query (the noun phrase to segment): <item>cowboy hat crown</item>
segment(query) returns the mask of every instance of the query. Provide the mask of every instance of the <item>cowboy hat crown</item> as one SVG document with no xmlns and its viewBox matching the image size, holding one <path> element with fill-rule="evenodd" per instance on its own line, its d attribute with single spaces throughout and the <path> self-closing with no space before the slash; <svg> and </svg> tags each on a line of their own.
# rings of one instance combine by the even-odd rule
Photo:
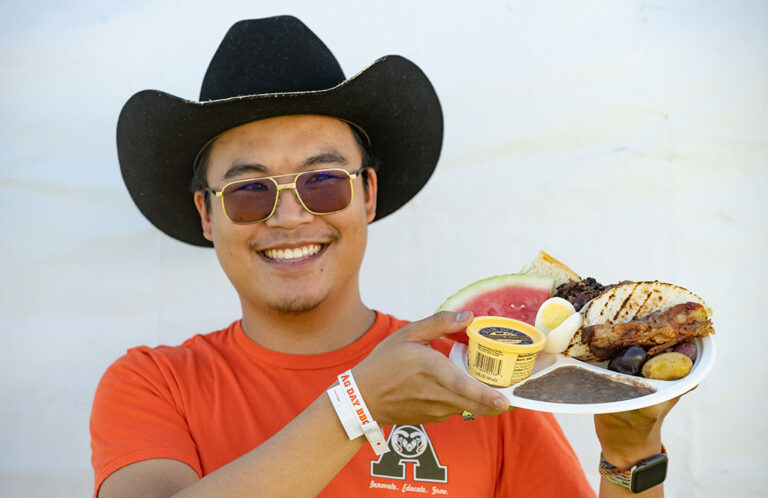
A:
<svg viewBox="0 0 768 498">
<path fill-rule="evenodd" d="M 264 19 L 239 21 L 231 27 L 213 57 L 204 78 L 200 94 L 200 101 L 225 99 L 236 96 L 321 90 L 333 87 L 345 80 L 344 74 L 336 59 L 324 43 L 299 20 L 289 15 Z"/>
</svg>

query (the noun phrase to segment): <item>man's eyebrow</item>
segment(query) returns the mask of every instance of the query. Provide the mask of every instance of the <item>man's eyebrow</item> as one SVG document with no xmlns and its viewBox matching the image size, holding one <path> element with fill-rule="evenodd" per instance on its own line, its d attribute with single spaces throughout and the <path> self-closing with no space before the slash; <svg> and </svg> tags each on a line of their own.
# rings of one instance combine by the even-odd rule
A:
<svg viewBox="0 0 768 498">
<path fill-rule="evenodd" d="M 267 168 L 263 165 L 256 163 L 257 164 L 245 163 L 236 163 L 229 168 L 224 175 L 222 179 L 227 180 L 244 174 L 257 173 L 263 174 L 267 172 Z"/>
<path fill-rule="evenodd" d="M 227 170 L 223 177 L 224 181 L 232 178 L 248 174 L 268 174 L 269 170 L 266 166 L 258 163 L 236 163 Z M 348 163 L 345 157 L 340 154 L 333 152 L 325 152 L 310 157 L 301 163 L 299 169 L 304 170 L 319 164 L 334 164 L 347 165 Z"/>
<path fill-rule="evenodd" d="M 347 159 L 340 154 L 333 152 L 326 152 L 308 158 L 301 164 L 300 169 L 307 169 L 318 164 L 336 164 L 347 165 L 348 163 Z"/>
</svg>

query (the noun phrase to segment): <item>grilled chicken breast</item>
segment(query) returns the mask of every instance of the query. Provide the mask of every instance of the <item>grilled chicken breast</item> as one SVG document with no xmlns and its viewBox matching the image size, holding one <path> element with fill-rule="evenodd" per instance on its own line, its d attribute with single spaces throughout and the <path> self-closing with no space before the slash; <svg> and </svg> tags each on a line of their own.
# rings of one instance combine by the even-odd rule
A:
<svg viewBox="0 0 768 498">
<path fill-rule="evenodd" d="M 705 308 L 701 304 L 693 302 L 686 302 L 672 307 L 666 310 L 653 312 L 639 319 L 625 323 L 615 324 L 596 324 L 584 328 L 582 332 L 582 340 L 598 360 L 608 360 L 627 346 L 636 345 L 646 348 L 648 355 L 652 356 L 679 343 L 684 342 L 694 337 L 705 336 L 713 332 L 711 321 L 707 316 Z"/>
</svg>

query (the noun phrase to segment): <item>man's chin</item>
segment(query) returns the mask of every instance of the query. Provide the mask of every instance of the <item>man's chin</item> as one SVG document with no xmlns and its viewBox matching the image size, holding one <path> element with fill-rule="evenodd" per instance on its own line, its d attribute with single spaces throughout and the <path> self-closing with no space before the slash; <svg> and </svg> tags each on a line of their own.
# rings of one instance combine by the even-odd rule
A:
<svg viewBox="0 0 768 498">
<path fill-rule="evenodd" d="M 312 312 L 325 300 L 323 299 L 294 298 L 296 299 L 286 299 L 281 301 L 269 303 L 269 308 L 273 311 L 285 315 L 300 315 Z"/>
</svg>

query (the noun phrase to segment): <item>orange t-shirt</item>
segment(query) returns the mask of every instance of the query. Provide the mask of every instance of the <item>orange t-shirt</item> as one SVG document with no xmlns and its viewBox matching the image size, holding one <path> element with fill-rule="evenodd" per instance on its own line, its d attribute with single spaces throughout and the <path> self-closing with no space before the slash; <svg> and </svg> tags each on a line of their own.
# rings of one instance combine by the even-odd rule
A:
<svg viewBox="0 0 768 498">
<path fill-rule="evenodd" d="M 225 329 L 205 335 L 197 335 L 176 347 L 134 347 L 108 368 L 97 388 L 91 416 L 92 456 L 96 494 L 104 479 L 123 466 L 146 459 L 161 458 L 177 459 L 189 465 L 202 477 L 253 449 L 284 427 L 328 388 L 339 373 L 360 363 L 381 340 L 407 323 L 377 312 L 375 324 L 361 339 L 339 350 L 317 355 L 293 355 L 266 350 L 247 338 L 238 321 Z M 438 424 L 392 426 L 385 429 L 391 451 L 377 458 L 367 444 L 324 489 L 320 496 L 383 496 L 424 494 L 463 497 L 505 496 L 568 497 L 594 496 L 575 455 L 552 414 L 517 409 L 503 415 L 466 422 L 457 416 Z M 452 343 L 440 339 L 431 345 L 447 355 Z"/>
</svg>

